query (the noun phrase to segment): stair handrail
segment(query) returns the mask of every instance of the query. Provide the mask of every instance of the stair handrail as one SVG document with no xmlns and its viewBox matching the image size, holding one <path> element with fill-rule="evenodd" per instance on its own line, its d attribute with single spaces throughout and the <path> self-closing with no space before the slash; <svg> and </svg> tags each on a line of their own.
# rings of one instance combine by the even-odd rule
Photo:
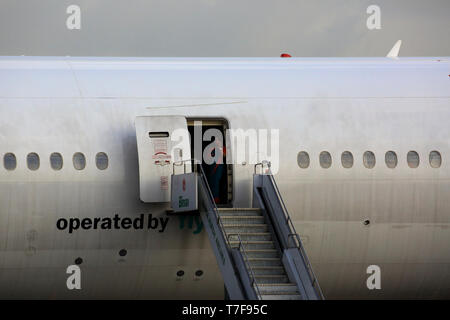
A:
<svg viewBox="0 0 450 320">
<path fill-rule="evenodd" d="M 216 216 L 218 222 L 224 235 L 225 235 L 228 246 L 231 250 L 231 244 L 229 238 L 233 235 L 237 235 L 239 239 L 239 251 L 242 247 L 242 252 L 243 252 L 246 259 L 247 260 L 244 259 L 246 266 L 250 266 L 250 271 L 252 275 L 252 285 L 256 283 L 256 292 L 259 299 L 260 300 L 261 300 L 261 296 L 258 284 L 257 284 L 252 267 L 248 264 L 248 256 L 246 252 L 244 246 L 243 248 L 241 237 L 237 234 L 233 234 L 227 235 L 227 232 L 226 232 L 219 214 L 218 213 L 218 208 L 214 200 L 214 198 L 208 182 L 207 181 L 205 173 L 200 163 L 198 166 L 200 168 L 202 177 L 207 187 L 210 198 L 210 201 L 213 203 L 214 207 L 214 212 Z"/>
<path fill-rule="evenodd" d="M 186 162 L 194 162 L 195 166 L 195 168 L 200 168 L 200 175 L 201 177 L 204 181 L 208 191 L 209 199 L 213 206 L 215 217 L 225 236 L 225 240 L 230 249 L 232 247 L 231 246 L 228 240 L 226 232 L 219 214 L 218 213 L 218 208 L 214 200 L 214 197 L 207 181 L 205 173 L 201 165 L 201 163 L 195 163 L 196 159 L 186 159 L 188 160 L 183 160 L 177 161 L 173 163 L 173 174 L 175 174 L 175 166 L 178 165 L 180 166 L 184 164 L 184 173 L 186 173 Z"/>
<path fill-rule="evenodd" d="M 213 207 L 216 220 L 221 228 L 222 231 L 225 236 L 226 242 L 229 248 L 231 248 L 230 242 L 229 241 L 227 237 L 227 234 L 224 227 L 222 220 L 219 215 L 218 212 L 218 208 L 214 200 L 214 197 L 211 190 L 208 182 L 206 178 L 206 175 L 200 163 L 198 163 L 196 167 L 200 168 L 201 173 L 201 177 L 205 183 L 208 193 L 210 202 L 213 204 Z"/>
<path fill-rule="evenodd" d="M 232 236 L 236 236 L 238 237 L 239 245 L 238 249 L 242 252 L 245 257 L 245 259 L 244 260 L 247 267 L 247 270 L 250 270 L 251 276 L 251 281 L 252 287 L 255 286 L 256 286 L 256 292 L 259 299 L 259 300 L 263 300 L 260 298 L 262 297 L 259 288 L 259 286 L 256 280 L 256 276 L 255 275 L 252 267 L 248 262 L 248 256 L 243 245 L 242 240 L 239 234 L 229 234 L 228 237 L 229 238 Z M 242 247 L 242 251 L 241 249 Z"/>
<path fill-rule="evenodd" d="M 232 249 L 229 239 L 230 236 L 238 236 L 239 240 L 239 249 L 241 248 L 242 242 L 241 238 L 240 238 L 239 234 L 233 234 L 227 235 L 223 224 L 219 214 L 218 213 L 218 208 L 214 200 L 214 197 L 211 190 L 208 182 L 206 178 L 206 175 L 200 163 L 195 163 L 198 160 L 194 159 L 188 159 L 186 160 L 182 160 L 173 162 L 173 174 L 175 174 L 175 166 L 180 166 L 184 164 L 184 173 L 186 173 L 186 162 L 193 162 L 196 168 L 200 168 L 200 174 L 201 178 L 205 183 L 208 193 L 210 202 L 213 204 L 213 210 L 216 217 L 215 217 L 223 233 L 224 237 L 229 249 Z M 252 284 L 256 284 L 256 293 L 260 301 L 261 300 L 261 296 L 259 288 L 257 283 L 255 279 L 253 270 L 249 264 L 252 275 Z M 248 261 L 248 257 L 244 247 L 242 246 L 243 251 L 245 256 L 247 260 L 244 260 L 247 266 Z"/>
<path fill-rule="evenodd" d="M 288 236 L 288 241 L 290 237 L 295 237 L 297 240 L 297 242 L 294 241 L 294 245 L 299 251 L 302 257 L 306 264 L 306 268 L 309 274 L 312 279 L 312 284 L 314 289 L 321 299 L 324 299 L 324 297 L 321 289 L 314 272 L 301 242 L 299 234 L 297 233 L 289 214 L 278 187 L 272 173 L 271 168 L 271 161 L 264 160 L 259 163 L 255 164 L 254 169 L 254 173 L 256 174 L 258 166 L 261 166 L 262 174 L 268 176 L 273 186 L 277 196 L 278 200 L 281 204 L 285 221 L 289 228 L 291 232 Z M 268 170 L 264 174 L 264 165 L 267 165 Z"/>
</svg>

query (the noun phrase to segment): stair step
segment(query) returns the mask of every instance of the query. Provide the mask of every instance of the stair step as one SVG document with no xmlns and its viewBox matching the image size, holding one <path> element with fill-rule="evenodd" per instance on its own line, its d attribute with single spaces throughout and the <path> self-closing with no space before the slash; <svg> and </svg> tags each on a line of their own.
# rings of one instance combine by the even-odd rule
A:
<svg viewBox="0 0 450 320">
<path fill-rule="evenodd" d="M 262 210 L 257 208 L 219 208 L 217 213 L 221 216 L 242 216 L 240 215 L 249 216 L 261 216 L 262 214 Z"/>
<path fill-rule="evenodd" d="M 272 237 L 271 233 L 267 232 L 255 232 L 251 233 L 239 233 L 239 235 L 242 241 L 272 241 Z M 230 236 L 230 240 L 234 239 L 232 238 L 234 237 Z"/>
<path fill-rule="evenodd" d="M 281 266 L 282 264 L 281 259 L 279 258 L 258 258 L 250 257 L 247 259 L 243 258 L 247 261 L 252 268 L 254 267 L 263 266 Z"/>
<path fill-rule="evenodd" d="M 231 240 L 230 243 L 232 248 L 238 248 L 240 244 L 244 247 L 245 250 L 250 249 L 273 249 L 275 248 L 275 244 L 271 241 L 245 241 L 243 240 L 242 242 L 238 241 L 234 241 L 235 238 L 238 238 L 231 235 L 229 239 Z"/>
<path fill-rule="evenodd" d="M 272 284 L 289 283 L 290 279 L 286 276 L 288 275 L 255 275 L 255 280 L 258 284 Z"/>
<path fill-rule="evenodd" d="M 241 233 L 249 233 L 254 232 L 258 233 L 263 232 L 268 232 L 269 230 L 268 225 L 266 224 L 245 224 L 237 225 L 233 224 L 229 225 L 224 223 L 223 225 L 226 232 L 226 234 L 236 233 L 240 234 Z"/>
<path fill-rule="evenodd" d="M 301 295 L 299 294 L 295 294 L 295 293 L 293 294 L 261 294 L 261 300 L 302 300 Z"/>
<path fill-rule="evenodd" d="M 252 266 L 251 269 L 254 275 L 286 275 L 286 273 L 283 266 Z"/>
<path fill-rule="evenodd" d="M 245 255 L 249 258 L 279 258 L 279 255 L 278 250 L 274 249 L 247 249 L 249 250 L 245 250 Z"/>
<path fill-rule="evenodd" d="M 220 218 L 223 224 L 226 225 L 232 225 L 251 224 L 264 224 L 265 221 L 263 216 L 247 216 L 249 215 L 243 216 L 231 216 L 225 215 L 227 216 L 221 216 Z"/>
<path fill-rule="evenodd" d="M 261 295 L 266 294 L 283 294 L 290 293 L 299 294 L 298 289 L 296 285 L 291 283 L 263 283 L 259 284 L 258 282 L 258 288 Z"/>
</svg>

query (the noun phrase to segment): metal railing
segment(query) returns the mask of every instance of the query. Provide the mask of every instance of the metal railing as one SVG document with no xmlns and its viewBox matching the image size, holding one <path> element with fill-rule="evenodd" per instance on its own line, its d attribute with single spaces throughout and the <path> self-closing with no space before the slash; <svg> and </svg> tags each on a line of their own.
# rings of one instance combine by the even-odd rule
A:
<svg viewBox="0 0 450 320">
<path fill-rule="evenodd" d="M 271 165 L 270 161 L 263 161 L 254 165 L 254 173 L 256 174 L 258 166 L 261 166 L 262 174 L 269 176 L 271 182 L 274 188 L 277 198 L 281 205 L 286 224 L 291 232 L 288 235 L 288 247 L 289 245 L 289 239 L 291 238 L 295 239 L 294 242 L 295 247 L 298 249 L 304 261 L 305 261 L 307 270 L 312 280 L 312 284 L 315 290 L 322 300 L 324 297 L 322 291 L 318 282 L 303 246 L 299 235 L 296 231 L 295 227 L 292 221 L 282 197 L 277 184 L 270 169 Z M 267 165 L 267 173 L 264 173 L 264 165 Z"/>
<path fill-rule="evenodd" d="M 246 266 L 248 267 L 247 270 L 250 270 L 251 276 L 251 280 L 252 288 L 254 284 L 256 288 L 256 293 L 259 300 L 261 300 L 261 294 L 258 285 L 255 278 L 253 269 L 248 263 L 248 257 L 239 234 L 233 234 L 227 235 L 221 218 L 218 212 L 218 208 L 214 200 L 214 197 L 211 190 L 204 171 L 200 163 L 195 163 L 196 159 L 189 159 L 178 161 L 173 163 L 173 174 L 175 174 L 175 166 L 180 166 L 184 164 L 184 173 L 186 173 L 186 162 L 190 162 L 194 164 L 195 172 L 200 173 L 201 178 L 206 186 L 209 197 L 210 203 L 212 203 L 213 209 L 214 215 L 215 213 L 215 218 L 223 234 L 222 234 L 229 249 L 233 248 L 232 247 L 229 239 L 231 235 L 232 236 L 238 236 L 239 242 L 238 248 L 244 255 L 246 259 L 244 259 Z M 200 168 L 200 172 L 199 171 L 197 168 Z"/>
<path fill-rule="evenodd" d="M 175 175 L 175 166 L 178 165 L 183 165 L 184 163 L 184 173 L 186 173 L 186 162 L 189 162 L 194 163 L 194 172 L 200 173 L 200 176 L 204 183 L 205 183 L 209 197 L 210 202 L 212 205 L 216 220 L 225 235 L 225 239 L 228 246 L 231 248 L 230 244 L 227 238 L 226 237 L 226 232 L 225 232 L 223 224 L 219 214 L 218 213 L 218 209 L 216 203 L 215 203 L 213 195 L 208 182 L 206 178 L 206 175 L 200 163 L 195 163 L 196 159 L 190 159 L 188 160 L 184 160 L 176 162 L 173 163 L 174 168 L 173 172 Z M 198 168 L 200 168 L 200 172 L 199 172 Z"/>
<path fill-rule="evenodd" d="M 256 276 L 255 275 L 252 267 L 248 262 L 248 256 L 243 245 L 241 238 L 239 234 L 232 234 L 228 235 L 228 239 L 229 238 L 233 236 L 237 236 L 238 238 L 239 244 L 238 248 L 243 254 L 245 258 L 244 259 L 245 264 L 248 270 L 250 271 L 249 274 L 251 282 L 251 286 L 256 289 L 256 293 L 259 300 L 262 300 L 261 294 L 259 288 L 259 286 L 256 280 Z"/>
</svg>

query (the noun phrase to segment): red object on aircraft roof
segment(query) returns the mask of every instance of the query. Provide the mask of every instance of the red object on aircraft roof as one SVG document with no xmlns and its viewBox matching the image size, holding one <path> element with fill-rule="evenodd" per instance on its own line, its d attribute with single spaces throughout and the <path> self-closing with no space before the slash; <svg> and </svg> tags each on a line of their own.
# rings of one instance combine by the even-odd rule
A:
<svg viewBox="0 0 450 320">
<path fill-rule="evenodd" d="M 280 57 L 285 58 L 289 58 L 292 56 L 290 54 L 286 53 L 282 53 L 280 56 Z"/>
</svg>

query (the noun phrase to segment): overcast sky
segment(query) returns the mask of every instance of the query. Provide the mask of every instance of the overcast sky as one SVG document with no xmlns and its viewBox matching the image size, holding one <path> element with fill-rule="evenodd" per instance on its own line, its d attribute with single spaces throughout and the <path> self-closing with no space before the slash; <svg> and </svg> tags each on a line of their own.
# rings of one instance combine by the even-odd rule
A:
<svg viewBox="0 0 450 320">
<path fill-rule="evenodd" d="M 384 56 L 399 38 L 403 41 L 400 56 L 450 56 L 450 0 L 220 0 L 20 0 L 0 0 L 0 55 L 57 55 L 90 56 L 278 56 L 282 52 L 288 52 L 295 56 Z M 65 12 L 70 5 L 78 5 L 81 10 L 81 29 L 69 30 L 65 24 L 70 15 Z M 381 29 L 369 30 L 366 22 L 371 15 L 365 12 L 370 5 L 378 5 L 381 10 Z"/>
</svg>

